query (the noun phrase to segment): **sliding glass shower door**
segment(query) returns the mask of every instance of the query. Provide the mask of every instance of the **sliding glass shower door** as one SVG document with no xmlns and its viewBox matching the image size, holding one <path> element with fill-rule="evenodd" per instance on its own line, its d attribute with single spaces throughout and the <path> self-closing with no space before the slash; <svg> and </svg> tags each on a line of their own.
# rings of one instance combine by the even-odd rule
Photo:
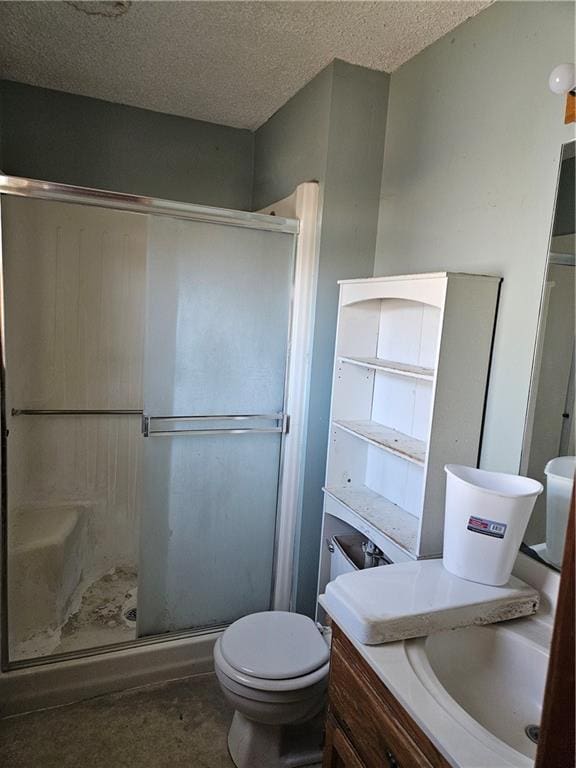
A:
<svg viewBox="0 0 576 768">
<path fill-rule="evenodd" d="M 80 656 L 88 651 L 146 642 L 150 636 L 222 626 L 247 613 L 271 608 L 280 469 L 286 424 L 285 391 L 290 325 L 296 221 L 77 188 L 0 176 L 1 266 L 0 346 L 5 372 L 0 378 L 1 528 L 2 589 L 0 663 L 6 668 L 40 658 Z"/>
<path fill-rule="evenodd" d="M 141 636 L 224 625 L 243 615 L 271 607 L 274 548 L 282 439 L 287 421 L 284 409 L 295 235 L 151 215 L 148 227 L 148 248 L 144 382 L 144 489 L 141 521 L 137 632 Z"/>
</svg>

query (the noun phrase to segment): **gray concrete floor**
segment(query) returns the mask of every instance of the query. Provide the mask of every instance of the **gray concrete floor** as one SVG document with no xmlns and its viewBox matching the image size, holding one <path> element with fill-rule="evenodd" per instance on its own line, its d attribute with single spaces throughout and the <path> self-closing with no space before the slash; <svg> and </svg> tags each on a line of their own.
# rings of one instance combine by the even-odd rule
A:
<svg viewBox="0 0 576 768">
<path fill-rule="evenodd" d="M 5 768 L 234 768 L 227 751 L 226 738 L 233 711 L 225 703 L 213 674 L 100 697 L 68 706 L 0 720 L 0 767 Z"/>
</svg>

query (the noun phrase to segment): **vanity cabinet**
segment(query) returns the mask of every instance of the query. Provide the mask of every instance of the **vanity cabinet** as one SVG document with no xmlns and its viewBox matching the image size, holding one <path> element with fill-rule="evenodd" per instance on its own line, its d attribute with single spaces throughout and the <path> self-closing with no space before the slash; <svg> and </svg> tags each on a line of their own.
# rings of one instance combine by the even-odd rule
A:
<svg viewBox="0 0 576 768">
<path fill-rule="evenodd" d="M 445 272 L 341 281 L 332 396 L 330 434 L 326 476 L 319 592 L 323 592 L 330 575 L 330 552 L 326 544 L 334 535 L 360 532 L 377 545 L 392 562 L 438 557 L 442 555 L 445 481 L 444 464 L 453 462 L 477 467 L 500 282 L 500 277 Z"/>
<path fill-rule="evenodd" d="M 329 689 L 329 706 L 326 725 L 326 735 L 323 768 L 451 768 L 449 764 L 366 662 L 341 630 L 334 624 L 333 632 Z"/>
</svg>

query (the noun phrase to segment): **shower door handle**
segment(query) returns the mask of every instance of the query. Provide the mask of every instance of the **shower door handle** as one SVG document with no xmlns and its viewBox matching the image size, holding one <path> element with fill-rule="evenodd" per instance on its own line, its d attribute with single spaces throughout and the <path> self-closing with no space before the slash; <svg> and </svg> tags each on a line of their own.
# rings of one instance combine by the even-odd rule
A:
<svg viewBox="0 0 576 768">
<path fill-rule="evenodd" d="M 201 437 L 205 436 L 273 433 L 287 434 L 289 430 L 289 415 L 282 413 L 272 414 L 210 415 L 178 416 L 149 416 L 143 413 L 142 420 L 142 433 L 144 437 L 172 437 L 180 435 Z M 213 421 L 244 422 L 253 420 L 275 422 L 275 426 L 230 427 L 222 428 L 217 427 L 209 428 L 161 429 L 154 429 L 154 424 L 179 424 L 204 423 Z"/>
</svg>

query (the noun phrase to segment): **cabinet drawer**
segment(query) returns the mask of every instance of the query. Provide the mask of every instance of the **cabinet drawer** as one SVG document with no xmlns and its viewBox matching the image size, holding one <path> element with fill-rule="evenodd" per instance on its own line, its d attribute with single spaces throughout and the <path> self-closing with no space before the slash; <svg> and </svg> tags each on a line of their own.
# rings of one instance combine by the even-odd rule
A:
<svg viewBox="0 0 576 768">
<path fill-rule="evenodd" d="M 363 659 L 339 628 L 334 625 L 329 692 L 330 710 L 339 722 L 368 768 L 446 768 L 450 765 Z"/>
</svg>

